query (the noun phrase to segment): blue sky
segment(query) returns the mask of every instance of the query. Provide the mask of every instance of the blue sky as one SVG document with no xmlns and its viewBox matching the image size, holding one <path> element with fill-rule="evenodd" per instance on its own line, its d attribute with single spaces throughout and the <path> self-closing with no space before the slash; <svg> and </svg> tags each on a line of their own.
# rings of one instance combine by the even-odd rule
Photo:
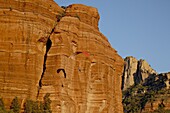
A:
<svg viewBox="0 0 170 113">
<path fill-rule="evenodd" d="M 115 48 L 124 59 L 126 56 L 133 56 L 139 59 L 145 59 L 151 66 L 154 69 L 158 72 L 166 72 L 170 71 L 170 15 L 170 0 L 112 0 L 108 1 L 104 0 L 54 0 L 61 6 L 66 6 L 75 3 L 79 3 L 95 7 L 99 10 L 100 18 L 99 27 L 101 32 L 107 37 L 113 48 Z"/>
</svg>

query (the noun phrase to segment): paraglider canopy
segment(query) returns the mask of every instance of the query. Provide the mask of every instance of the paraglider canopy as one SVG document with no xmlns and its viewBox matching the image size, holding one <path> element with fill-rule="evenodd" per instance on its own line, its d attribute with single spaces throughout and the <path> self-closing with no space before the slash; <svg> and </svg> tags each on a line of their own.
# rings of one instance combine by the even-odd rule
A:
<svg viewBox="0 0 170 113">
<path fill-rule="evenodd" d="M 91 55 L 86 51 L 81 52 L 87 57 L 89 57 Z"/>
</svg>

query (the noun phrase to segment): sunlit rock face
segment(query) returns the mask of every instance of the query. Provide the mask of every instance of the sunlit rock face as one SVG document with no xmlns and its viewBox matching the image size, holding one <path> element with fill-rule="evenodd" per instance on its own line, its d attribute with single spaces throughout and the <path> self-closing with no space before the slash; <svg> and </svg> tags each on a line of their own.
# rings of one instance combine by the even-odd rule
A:
<svg viewBox="0 0 170 113">
<path fill-rule="evenodd" d="M 48 1 L 48 3 L 44 0 L 0 0 L 0 82 L 0 96 L 4 98 L 5 101 L 10 102 L 10 100 L 16 96 L 19 98 L 22 103 L 24 103 L 24 99 L 28 97 L 29 98 L 36 99 L 37 91 L 39 87 L 39 80 L 40 80 L 43 68 L 45 49 L 46 42 L 56 21 L 56 15 L 59 13 L 56 11 L 63 11 L 59 6 L 52 1 Z"/>
<path fill-rule="evenodd" d="M 135 84 L 134 76 L 135 76 L 137 71 L 138 61 L 136 58 L 132 57 L 127 57 L 123 60 L 125 61 L 124 68 L 124 72 L 122 78 L 122 89 L 125 90 L 131 86 Z"/>
<path fill-rule="evenodd" d="M 130 87 L 134 85 L 136 85 L 142 83 L 142 84 L 146 82 L 146 80 L 149 76 L 154 75 L 156 76 L 157 72 L 153 69 L 152 68 L 148 63 L 147 61 L 142 59 L 138 60 L 134 57 L 131 56 L 127 57 L 123 60 L 125 61 L 123 74 L 122 77 L 122 90 L 125 90 Z"/>
<path fill-rule="evenodd" d="M 9 0 L 0 0 L 0 7 L 1 5 L 0 14 L 0 67 L 0 96 L 4 98 L 6 106 L 8 107 L 11 100 L 16 96 L 20 99 L 21 105 L 24 103 L 26 98 L 29 98 L 41 101 L 46 93 L 51 93 L 50 97 L 52 101 L 51 107 L 54 113 L 123 113 L 121 101 L 122 101 L 121 86 L 121 78 L 124 61 L 111 46 L 105 36 L 101 34 L 98 28 L 99 15 L 97 9 L 79 4 L 74 4 L 62 9 L 52 0 Z"/>
</svg>

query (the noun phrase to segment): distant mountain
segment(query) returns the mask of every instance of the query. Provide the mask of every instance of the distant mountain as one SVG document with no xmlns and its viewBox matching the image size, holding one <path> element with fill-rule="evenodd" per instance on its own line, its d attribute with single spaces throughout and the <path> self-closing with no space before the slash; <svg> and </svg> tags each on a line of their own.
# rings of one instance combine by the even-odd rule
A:
<svg viewBox="0 0 170 113">
<path fill-rule="evenodd" d="M 165 112 L 167 113 L 169 111 L 165 111 L 169 109 L 170 109 L 170 73 L 163 73 L 159 74 L 154 70 L 151 67 L 145 60 L 140 59 L 139 61 L 135 58 L 131 56 L 129 57 L 127 57 L 123 60 L 125 61 L 123 74 L 122 77 L 122 84 L 123 98 L 122 102 L 124 107 L 124 112 L 130 113 L 130 112 L 134 113 L 143 112 L 149 113 L 152 112 L 161 112 L 161 113 Z"/>
</svg>

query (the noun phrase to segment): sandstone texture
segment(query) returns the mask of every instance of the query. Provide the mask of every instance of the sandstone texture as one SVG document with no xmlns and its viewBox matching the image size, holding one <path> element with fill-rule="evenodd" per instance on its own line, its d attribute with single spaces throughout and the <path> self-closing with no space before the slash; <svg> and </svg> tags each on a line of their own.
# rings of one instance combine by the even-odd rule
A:
<svg viewBox="0 0 170 113">
<path fill-rule="evenodd" d="M 27 98 L 41 101 L 46 93 L 50 93 L 52 102 L 51 106 L 54 113 L 123 113 L 122 105 L 121 82 L 124 61 L 111 46 L 105 36 L 99 31 L 98 27 L 99 15 L 97 9 L 87 6 L 79 4 L 74 4 L 64 8 L 59 7 L 53 0 L 0 0 L 0 95 L 5 101 L 6 108 L 15 96 L 18 97 L 22 106 Z"/>
<path fill-rule="evenodd" d="M 124 71 L 122 77 L 122 90 L 126 90 L 128 88 L 133 85 L 136 85 L 140 83 L 144 83 L 147 78 L 151 75 L 156 75 L 157 73 L 156 71 L 152 69 L 150 65 L 145 61 L 147 60 L 140 59 L 139 61 L 135 58 L 131 56 L 127 57 L 123 60 L 125 61 L 124 67 Z"/>
</svg>

